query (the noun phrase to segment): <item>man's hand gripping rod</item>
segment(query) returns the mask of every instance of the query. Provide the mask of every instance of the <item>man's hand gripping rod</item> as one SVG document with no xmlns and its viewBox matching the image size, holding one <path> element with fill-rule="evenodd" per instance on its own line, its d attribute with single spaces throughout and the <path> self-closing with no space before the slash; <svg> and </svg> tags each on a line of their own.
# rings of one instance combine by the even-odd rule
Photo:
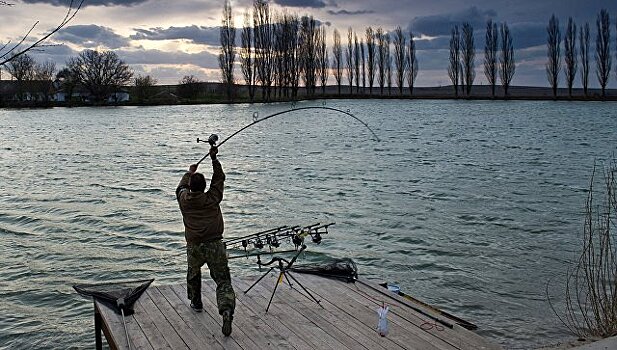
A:
<svg viewBox="0 0 617 350">
<path fill-rule="evenodd" d="M 202 140 L 199 138 L 197 138 L 197 143 L 201 142 L 205 142 L 209 143 L 211 147 L 216 147 L 216 143 L 218 142 L 219 138 L 217 134 L 211 134 L 207 140 Z M 208 152 L 205 156 L 200 159 L 196 164 L 198 165 L 210 155 L 210 152 Z"/>
</svg>

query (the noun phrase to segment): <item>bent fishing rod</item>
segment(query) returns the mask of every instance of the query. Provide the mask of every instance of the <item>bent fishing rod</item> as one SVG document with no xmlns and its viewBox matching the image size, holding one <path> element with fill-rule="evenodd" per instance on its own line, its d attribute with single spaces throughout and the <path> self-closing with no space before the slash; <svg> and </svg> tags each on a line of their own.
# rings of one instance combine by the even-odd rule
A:
<svg viewBox="0 0 617 350">
<path fill-rule="evenodd" d="M 230 139 L 245 130 L 261 122 L 284 114 L 302 110 L 314 109 L 329 110 L 344 114 L 354 119 L 366 127 L 372 134 L 377 142 L 381 141 L 375 132 L 370 127 L 367 123 L 349 112 L 349 110 L 345 111 L 335 108 L 323 106 L 308 106 L 306 107 L 294 108 L 272 114 L 260 119 L 258 117 L 258 112 L 253 113 L 253 117 L 254 121 L 238 130 L 222 141 L 220 144 L 216 145 L 218 141 L 218 135 L 213 134 L 206 140 L 202 140 L 197 137 L 197 142 L 206 142 L 213 146 L 220 147 Z M 198 165 L 210 155 L 210 152 L 209 152 L 201 158 L 196 164 Z"/>
</svg>

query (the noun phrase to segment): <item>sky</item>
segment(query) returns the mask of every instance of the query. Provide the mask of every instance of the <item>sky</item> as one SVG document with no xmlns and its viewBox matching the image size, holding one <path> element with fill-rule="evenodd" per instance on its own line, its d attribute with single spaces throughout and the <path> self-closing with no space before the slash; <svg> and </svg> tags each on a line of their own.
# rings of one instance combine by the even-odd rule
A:
<svg viewBox="0 0 617 350">
<path fill-rule="evenodd" d="M 344 34 L 349 27 L 363 36 L 367 26 L 381 27 L 386 31 L 392 31 L 398 26 L 415 34 L 420 69 L 417 80 L 417 86 L 437 86 L 450 84 L 447 74 L 448 60 L 448 45 L 451 27 L 470 22 L 474 28 L 476 52 L 476 84 L 486 84 L 482 66 L 485 28 L 487 19 L 500 23 L 507 22 L 512 34 L 515 48 L 516 71 L 512 85 L 548 86 L 545 70 L 546 58 L 546 27 L 552 14 L 558 16 L 562 34 L 569 16 L 580 26 L 587 22 L 590 26 L 593 52 L 596 28 L 595 22 L 599 10 L 608 9 L 611 19 L 611 46 L 614 60 L 609 87 L 617 88 L 617 57 L 614 50 L 617 45 L 617 1 L 610 0 L 359 0 L 270 0 L 272 10 L 313 16 L 325 27 L 330 41 L 335 28 Z M 114 50 L 137 74 L 154 76 L 160 84 L 176 84 L 184 75 L 194 75 L 203 81 L 220 81 L 217 58 L 219 47 L 219 28 L 224 0 L 190 0 L 174 1 L 152 0 L 86 0 L 85 5 L 72 22 L 48 41 L 54 45 L 32 55 L 39 62 L 50 60 L 56 62 L 57 68 L 62 68 L 69 57 L 75 56 L 85 49 Z M 0 43 L 16 42 L 38 21 L 31 35 L 36 37 L 58 24 L 66 12 L 67 0 L 12 0 L 13 6 L 0 6 Z M 253 0 L 231 0 L 236 27 L 241 28 L 243 23 L 243 13 L 251 7 Z M 590 86 L 597 87 L 592 54 Z M 563 72 L 560 77 L 560 86 L 566 85 Z M 574 86 L 581 86 L 578 75 Z M 239 66 L 235 73 L 241 81 Z M 331 76 L 329 84 L 335 83 Z"/>
</svg>

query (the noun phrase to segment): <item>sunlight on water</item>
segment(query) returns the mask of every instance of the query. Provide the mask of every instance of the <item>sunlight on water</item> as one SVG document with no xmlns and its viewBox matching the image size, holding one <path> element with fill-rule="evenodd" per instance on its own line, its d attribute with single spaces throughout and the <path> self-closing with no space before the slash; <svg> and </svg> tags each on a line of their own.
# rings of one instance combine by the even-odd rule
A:
<svg viewBox="0 0 617 350">
<path fill-rule="evenodd" d="M 278 226 L 337 222 L 320 246 L 310 245 L 305 260 L 317 261 L 331 257 L 352 257 L 364 277 L 399 283 L 402 290 L 479 325 L 479 333 L 510 348 L 527 348 L 569 337 L 547 305 L 544 285 L 555 275 L 559 279 L 575 255 L 589 176 L 594 162 L 605 160 L 616 152 L 617 114 L 614 103 L 399 101 L 330 101 L 327 106 L 350 110 L 374 129 L 383 142 L 372 142 L 370 132 L 353 119 L 329 112 L 299 111 L 264 122 L 233 138 L 220 149 L 220 158 L 228 177 L 223 205 L 227 236 L 239 236 Z M 4 254 L 0 266 L 0 348 L 90 348 L 93 344 L 91 303 L 75 294 L 70 285 L 110 280 L 154 277 L 156 284 L 182 283 L 185 276 L 185 253 L 181 219 L 173 191 L 188 165 L 200 159 L 208 149 L 194 141 L 216 131 L 223 138 L 251 122 L 254 110 L 263 116 L 289 108 L 288 104 L 22 110 L 0 110 L 0 245 Z M 255 263 L 238 258 L 231 263 L 234 275 L 256 275 Z M 201 170 L 210 175 L 207 160 Z M 297 106 L 321 105 L 307 102 Z"/>
</svg>

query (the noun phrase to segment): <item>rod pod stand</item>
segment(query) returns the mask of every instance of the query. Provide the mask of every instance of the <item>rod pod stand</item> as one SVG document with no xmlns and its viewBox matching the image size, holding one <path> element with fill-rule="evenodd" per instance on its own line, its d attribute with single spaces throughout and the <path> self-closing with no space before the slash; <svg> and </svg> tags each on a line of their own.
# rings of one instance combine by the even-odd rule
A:
<svg viewBox="0 0 617 350">
<path fill-rule="evenodd" d="M 290 261 L 279 257 L 275 257 L 268 263 L 257 262 L 260 267 L 270 265 L 277 261 L 278 265 L 271 266 L 267 272 L 266 272 L 246 290 L 243 292 L 246 294 L 256 285 L 272 271 L 277 267 L 279 270 L 279 274 L 266 309 L 266 313 L 268 312 L 279 284 L 285 279 L 291 288 L 294 289 L 292 284 L 289 278 L 290 278 L 304 290 L 308 295 L 306 295 L 298 291 L 302 295 L 312 300 L 322 308 L 324 308 L 320 301 L 315 298 L 289 271 L 300 254 L 306 249 L 306 244 L 301 247 Z"/>
</svg>

